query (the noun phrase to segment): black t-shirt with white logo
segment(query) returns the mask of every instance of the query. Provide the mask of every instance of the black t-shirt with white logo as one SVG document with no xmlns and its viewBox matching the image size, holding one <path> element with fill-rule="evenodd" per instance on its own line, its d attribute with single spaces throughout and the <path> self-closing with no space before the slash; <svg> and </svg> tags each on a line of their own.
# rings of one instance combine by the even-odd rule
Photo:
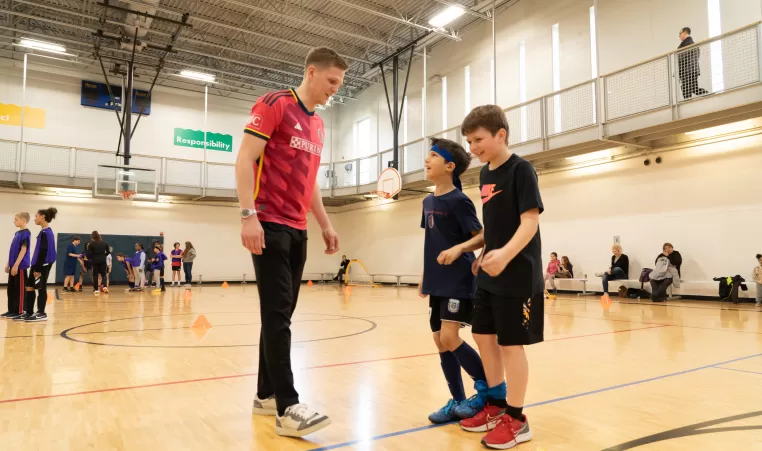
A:
<svg viewBox="0 0 762 451">
<path fill-rule="evenodd" d="M 521 222 L 521 214 L 536 207 L 542 213 L 544 209 L 539 191 L 537 175 L 531 163 L 514 154 L 504 164 L 491 171 L 488 164 L 483 167 L 480 174 L 480 183 L 486 246 L 485 253 L 505 246 L 517 231 Z M 500 275 L 493 277 L 481 270 L 477 280 L 478 288 L 503 296 L 526 299 L 544 291 L 540 230 L 540 228 L 529 243 L 506 267 Z"/>
<path fill-rule="evenodd" d="M 425 230 L 424 253 L 424 269 L 422 287 L 422 292 L 427 295 L 459 299 L 473 299 L 476 291 L 476 282 L 472 272 L 471 265 L 475 258 L 473 252 L 464 253 L 450 265 L 440 265 L 436 260 L 441 252 L 470 240 L 473 233 L 482 230 L 473 202 L 461 191 L 456 189 L 448 193 L 438 196 L 432 194 L 424 199 L 421 226 Z"/>
</svg>

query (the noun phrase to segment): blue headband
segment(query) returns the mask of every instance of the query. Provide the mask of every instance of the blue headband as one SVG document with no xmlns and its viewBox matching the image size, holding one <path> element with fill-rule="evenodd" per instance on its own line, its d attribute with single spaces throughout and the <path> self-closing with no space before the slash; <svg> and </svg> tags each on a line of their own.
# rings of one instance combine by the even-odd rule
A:
<svg viewBox="0 0 762 451">
<path fill-rule="evenodd" d="M 435 144 L 431 149 L 431 151 L 435 152 L 444 158 L 447 163 L 455 163 L 452 153 L 447 150 L 442 148 Z M 456 188 L 462 191 L 462 185 L 460 180 L 458 171 L 457 166 L 453 172 L 453 183 Z"/>
</svg>

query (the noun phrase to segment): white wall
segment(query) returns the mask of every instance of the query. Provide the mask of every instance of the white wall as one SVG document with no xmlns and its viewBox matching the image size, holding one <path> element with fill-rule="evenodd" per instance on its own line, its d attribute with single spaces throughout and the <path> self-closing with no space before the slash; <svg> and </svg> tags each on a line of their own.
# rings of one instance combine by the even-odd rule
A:
<svg viewBox="0 0 762 451">
<path fill-rule="evenodd" d="M 55 233 L 80 233 L 95 230 L 105 234 L 144 235 L 157 235 L 164 231 L 165 243 L 192 241 L 199 254 L 194 263 L 193 274 L 202 274 L 204 280 L 241 280 L 242 274 L 247 273 L 247 280 L 254 280 L 254 271 L 250 255 L 240 244 L 240 221 L 237 207 L 193 205 L 141 202 L 129 203 L 108 200 L 0 192 L 0 254 L 6 264 L 8 248 L 14 232 L 13 219 L 16 212 L 27 211 L 33 216 L 38 209 L 54 206 L 58 209 L 58 217 L 50 224 Z M 311 238 L 308 242 L 308 258 L 305 269 L 307 273 L 335 271 L 340 261 L 340 256 L 326 256 L 319 227 L 310 215 L 308 229 Z M 39 227 L 32 222 L 29 227 L 34 238 L 39 231 Z M 0 283 L 7 283 L 7 276 L 3 271 L 0 275 Z M 115 249 L 115 252 L 126 252 L 131 250 Z"/>
<path fill-rule="evenodd" d="M 26 128 L 24 134 L 26 142 L 99 150 L 116 151 L 120 128 L 113 111 L 81 106 L 81 79 L 103 82 L 102 78 L 87 73 L 77 77 L 53 73 L 49 69 L 39 70 L 31 63 L 27 81 L 26 105 L 46 110 L 46 127 L 42 129 Z M 151 115 L 142 117 L 133 139 L 131 150 L 133 154 L 193 160 L 204 160 L 204 150 L 175 146 L 173 140 L 175 127 L 198 130 L 204 130 L 204 94 L 157 86 L 152 93 Z M 208 162 L 235 163 L 243 128 L 248 119 L 253 103 L 214 95 L 214 89 L 210 89 L 208 108 L 208 131 L 232 135 L 234 142 L 230 153 L 207 149 Z M 0 103 L 21 105 L 22 79 L 22 68 L 6 60 L 0 60 Z M 326 137 L 323 153 L 323 161 L 330 161 L 332 133 L 331 108 L 317 113 L 325 119 Z M 20 127 L 0 125 L 0 139 L 15 140 L 20 139 Z M 150 85 L 136 83 L 136 89 L 148 89 Z M 110 77 L 111 83 L 117 85 L 121 81 Z M 133 125 L 138 116 L 133 114 Z"/>
<path fill-rule="evenodd" d="M 639 158 L 583 169 L 539 176 L 541 193 L 546 210 L 540 218 L 545 265 L 551 251 L 567 255 L 575 266 L 575 275 L 590 277 L 608 267 L 613 236 L 619 236 L 631 263 L 630 277 L 636 279 L 642 267 L 651 267 L 664 242 L 669 241 L 682 253 L 684 261 L 682 271 L 684 280 L 710 280 L 714 277 L 741 274 L 749 280 L 752 268 L 756 265 L 754 255 L 762 251 L 762 236 L 759 232 L 762 216 L 759 170 L 762 166 L 762 137 L 756 137 L 666 153 L 662 164 L 645 167 Z M 360 258 L 371 272 L 384 273 L 421 274 L 424 232 L 420 228 L 421 198 L 336 214 L 337 229 L 343 237 L 344 251 L 352 258 Z M 466 192 L 475 203 L 481 218 L 479 189 L 471 189 Z M 712 282 L 705 287 L 704 294 L 716 294 L 716 286 Z M 600 290 L 600 282 L 594 281 L 587 287 Z"/>
<path fill-rule="evenodd" d="M 590 29 L 589 12 L 594 0 L 522 0 L 498 14 L 496 25 L 497 57 L 497 103 L 503 107 L 519 104 L 519 41 L 526 42 L 527 101 L 553 92 L 551 26 L 559 23 L 561 89 L 591 80 Z M 683 26 L 691 27 L 696 41 L 708 38 L 708 21 L 707 0 L 598 0 L 598 35 L 601 76 L 676 49 L 679 44 L 678 33 Z M 444 40 L 429 50 L 427 73 L 429 78 L 426 111 L 426 132 L 430 135 L 456 125 L 462 120 L 463 90 L 462 73 L 466 64 L 471 66 L 471 106 L 490 103 L 490 62 L 493 56 L 491 22 L 481 21 L 462 31 L 460 42 Z M 382 85 L 378 85 L 346 106 L 339 106 L 336 133 L 343 137 L 336 142 L 336 154 L 347 160 L 359 157 L 352 147 L 352 123 L 365 117 L 371 117 L 375 128 L 373 132 L 381 151 L 391 147 L 391 129 Z M 723 33 L 762 19 L 762 2 L 749 0 L 720 0 Z M 411 68 L 408 95 L 410 100 L 409 141 L 420 138 L 420 94 L 423 84 L 422 61 L 419 57 Z M 441 85 L 437 76 L 448 76 L 448 122 L 443 125 L 441 111 Z M 405 70 L 399 76 L 404 80 Z"/>
</svg>

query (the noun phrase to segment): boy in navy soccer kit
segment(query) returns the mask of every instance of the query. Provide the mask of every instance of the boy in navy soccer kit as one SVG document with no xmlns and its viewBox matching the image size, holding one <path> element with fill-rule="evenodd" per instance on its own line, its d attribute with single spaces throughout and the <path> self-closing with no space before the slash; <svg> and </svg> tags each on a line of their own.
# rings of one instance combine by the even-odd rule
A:
<svg viewBox="0 0 762 451">
<path fill-rule="evenodd" d="M 27 278 L 27 270 L 30 266 L 30 251 L 31 247 L 30 240 L 31 234 L 27 227 L 30 217 L 29 213 L 23 212 L 15 215 L 14 220 L 14 224 L 19 230 L 15 233 L 10 248 L 8 261 L 4 271 L 9 274 L 8 279 L 7 293 L 8 297 L 8 311 L 0 316 L 7 319 L 14 319 L 20 317 L 23 313 L 23 308 L 25 292 L 25 281 Z"/>
<path fill-rule="evenodd" d="M 151 268 L 153 272 L 153 279 L 155 287 L 154 292 L 159 291 L 159 292 L 166 291 L 164 284 L 164 268 L 167 257 L 163 252 L 163 246 L 157 243 L 154 246 L 154 258 L 152 259 Z"/>
<path fill-rule="evenodd" d="M 473 203 L 462 191 L 459 176 L 470 166 L 470 157 L 462 146 L 452 141 L 441 139 L 432 139 L 430 150 L 425 160 L 425 177 L 435 183 L 435 192 L 424 199 L 421 226 L 425 231 L 424 252 L 424 268 L 420 291 L 421 297 L 429 296 L 430 325 L 435 343 L 439 351 L 441 366 L 452 397 L 443 407 L 429 415 L 429 420 L 434 423 L 444 423 L 460 418 L 470 418 L 483 409 L 487 396 L 488 387 L 481 360 L 476 351 L 459 337 L 459 331 L 462 325 L 470 325 L 476 286 L 475 277 L 472 273 L 472 265 L 475 259 L 472 249 L 481 247 L 481 227 Z M 474 380 L 477 394 L 466 400 L 461 371 L 462 367 Z"/>
<path fill-rule="evenodd" d="M 467 431 L 481 432 L 490 431 L 482 439 L 482 444 L 492 449 L 510 449 L 533 438 L 523 409 L 528 382 L 529 368 L 524 346 L 542 342 L 544 322 L 544 285 L 539 224 L 539 217 L 544 209 L 540 195 L 536 172 L 529 162 L 514 154 L 508 148 L 508 125 L 506 115 L 497 105 L 486 105 L 474 109 L 464 120 L 461 130 L 470 145 L 471 152 L 485 165 L 480 172 L 480 181 L 483 212 L 485 249 L 473 267 L 478 271 L 476 299 L 474 305 L 472 331 L 480 351 L 489 385 L 505 379 L 507 386 L 507 398 L 489 395 L 484 409 L 472 418 L 461 421 L 461 427 Z"/>
</svg>

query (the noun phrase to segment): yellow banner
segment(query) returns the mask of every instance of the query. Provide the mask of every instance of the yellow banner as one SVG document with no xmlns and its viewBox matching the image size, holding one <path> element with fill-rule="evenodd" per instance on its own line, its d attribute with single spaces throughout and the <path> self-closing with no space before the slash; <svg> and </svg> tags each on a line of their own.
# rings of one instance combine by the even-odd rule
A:
<svg viewBox="0 0 762 451">
<path fill-rule="evenodd" d="M 20 106 L 12 104 L 6 104 L 0 103 L 0 125 L 17 126 L 21 127 L 21 115 L 22 111 Z M 33 128 L 44 129 L 46 121 L 46 113 L 44 109 L 40 108 L 34 108 L 26 106 L 24 109 L 24 127 L 29 128 Z"/>
</svg>

